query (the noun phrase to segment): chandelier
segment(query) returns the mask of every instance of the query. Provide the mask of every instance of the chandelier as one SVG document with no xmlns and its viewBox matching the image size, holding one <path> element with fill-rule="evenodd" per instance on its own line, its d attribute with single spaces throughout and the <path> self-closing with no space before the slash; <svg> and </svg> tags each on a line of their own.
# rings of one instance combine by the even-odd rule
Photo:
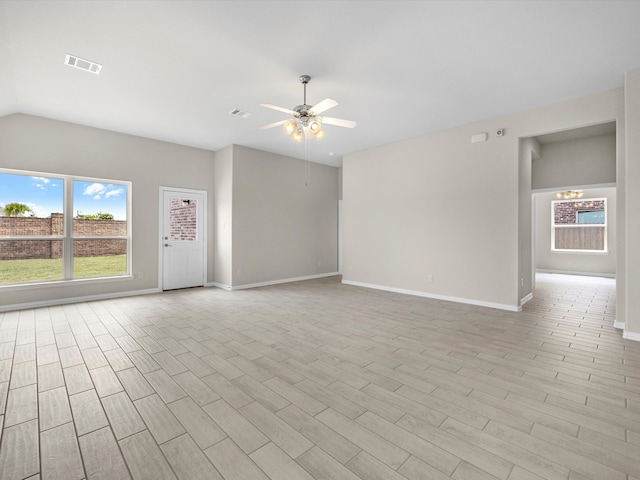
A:
<svg viewBox="0 0 640 480">
<path fill-rule="evenodd" d="M 556 198 L 561 199 L 565 199 L 569 200 L 574 199 L 578 199 L 582 197 L 584 193 L 582 192 L 584 191 L 575 190 L 577 191 L 571 190 L 570 190 L 562 192 L 558 192 L 555 194 Z"/>
</svg>

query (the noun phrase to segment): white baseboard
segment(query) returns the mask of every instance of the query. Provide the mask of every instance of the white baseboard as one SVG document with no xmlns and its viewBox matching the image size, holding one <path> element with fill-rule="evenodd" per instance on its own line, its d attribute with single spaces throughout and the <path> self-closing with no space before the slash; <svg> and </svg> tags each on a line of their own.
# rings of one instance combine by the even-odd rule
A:
<svg viewBox="0 0 640 480">
<path fill-rule="evenodd" d="M 640 341 L 640 333 L 639 333 L 624 331 L 623 334 L 623 338 L 636 341 Z"/>
<path fill-rule="evenodd" d="M 216 282 L 210 282 L 206 283 L 205 287 L 214 287 L 226 290 L 232 290 L 232 287 L 229 285 L 224 284 Z"/>
<path fill-rule="evenodd" d="M 621 322 L 616 320 L 614 322 L 614 328 L 622 330 L 624 330 L 625 326 L 625 322 Z"/>
<path fill-rule="evenodd" d="M 554 274 L 565 275 L 584 276 L 595 277 L 612 278 L 616 278 L 616 274 L 604 273 L 586 272 L 572 271 L 558 270 L 540 269 L 536 269 L 536 273 L 541 273 Z"/>
<path fill-rule="evenodd" d="M 522 306 L 528 302 L 533 299 L 533 294 L 531 291 L 529 294 L 524 297 L 520 300 L 520 306 Z"/>
<path fill-rule="evenodd" d="M 337 272 L 331 272 L 329 273 L 317 274 L 313 275 L 289 278 L 285 279 L 272 280 L 268 281 L 249 284 L 241 285 L 237 285 L 231 286 L 219 284 L 214 285 L 231 291 L 254 288 L 273 285 L 315 279 L 329 277 L 339 275 Z"/>
<path fill-rule="evenodd" d="M 112 293 L 86 296 L 55 299 L 17 304 L 5 305 L 0 305 L 0 311 L 10 311 L 44 307 L 76 303 L 125 297 L 152 294 L 162 292 L 158 287 L 154 289 L 151 289 Z"/>
<path fill-rule="evenodd" d="M 342 280 L 343 284 L 392 292 L 411 295 L 428 298 L 453 302 L 467 304 L 517 312 L 523 311 L 521 306 L 508 305 L 463 298 L 429 293 L 425 292 L 402 289 L 391 287 L 365 283 L 346 280 Z"/>
</svg>

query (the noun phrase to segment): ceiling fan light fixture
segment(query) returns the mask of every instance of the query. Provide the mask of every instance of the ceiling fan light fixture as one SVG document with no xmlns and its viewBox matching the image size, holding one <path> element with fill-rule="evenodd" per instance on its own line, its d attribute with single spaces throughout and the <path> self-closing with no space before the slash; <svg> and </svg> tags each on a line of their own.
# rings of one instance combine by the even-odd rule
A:
<svg viewBox="0 0 640 480">
<path fill-rule="evenodd" d="M 293 134 L 296 130 L 298 126 L 296 121 L 292 120 L 287 120 L 283 125 L 284 131 L 289 135 Z"/>
<path fill-rule="evenodd" d="M 303 138 L 303 132 L 301 127 L 299 127 L 291 134 L 291 138 L 296 142 L 301 142 Z"/>
<path fill-rule="evenodd" d="M 316 131 L 312 131 L 316 140 L 321 140 L 325 135 L 325 131 L 322 129 L 320 129 Z"/>
<path fill-rule="evenodd" d="M 322 130 L 322 128 L 320 120 L 316 119 L 314 119 L 309 123 L 309 127 L 312 133 L 316 134 Z"/>
</svg>

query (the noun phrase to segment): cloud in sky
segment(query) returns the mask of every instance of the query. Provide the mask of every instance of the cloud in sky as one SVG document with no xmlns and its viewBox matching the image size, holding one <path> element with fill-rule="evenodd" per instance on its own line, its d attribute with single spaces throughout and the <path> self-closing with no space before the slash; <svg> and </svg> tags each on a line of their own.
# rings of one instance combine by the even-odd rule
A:
<svg viewBox="0 0 640 480">
<path fill-rule="evenodd" d="M 32 184 L 32 185 L 42 190 L 47 190 L 46 186 L 50 183 L 51 179 L 50 178 L 40 177 L 31 177 L 32 179 L 36 181 L 37 182 Z M 53 187 L 57 186 L 56 184 L 52 184 Z"/>
<path fill-rule="evenodd" d="M 44 218 L 49 217 L 51 212 L 48 212 L 46 207 L 30 202 L 26 202 L 25 204 L 30 208 L 33 213 L 35 217 Z"/>
<path fill-rule="evenodd" d="M 84 188 L 83 195 L 86 195 L 100 198 L 102 194 L 106 191 L 107 187 L 103 184 L 99 183 L 93 183 Z"/>
<path fill-rule="evenodd" d="M 108 184 L 97 183 L 93 183 L 87 186 L 86 186 L 83 192 L 83 195 L 91 196 L 95 200 L 99 200 L 103 198 L 117 197 L 124 193 L 124 189 L 120 187 L 114 187 L 114 185 Z"/>
<path fill-rule="evenodd" d="M 119 196 L 124 193 L 124 189 L 122 188 L 115 188 L 117 189 L 108 190 L 105 194 L 105 198 L 114 197 Z"/>
</svg>

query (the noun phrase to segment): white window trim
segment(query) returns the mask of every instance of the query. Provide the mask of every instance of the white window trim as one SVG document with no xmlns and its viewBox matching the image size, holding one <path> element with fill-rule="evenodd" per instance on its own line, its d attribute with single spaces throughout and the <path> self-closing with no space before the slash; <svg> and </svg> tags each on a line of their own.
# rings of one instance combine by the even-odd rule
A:
<svg viewBox="0 0 640 480">
<path fill-rule="evenodd" d="M 90 177 L 31 171 L 15 170 L 0 168 L 0 173 L 37 177 L 55 178 L 64 181 L 63 202 L 64 225 L 63 230 L 63 235 L 39 236 L 0 236 L 0 241 L 13 241 L 58 240 L 63 242 L 63 278 L 43 281 L 30 281 L 19 283 L 0 284 L 0 291 L 10 291 L 27 290 L 37 288 L 98 283 L 128 280 L 133 279 L 132 270 L 132 207 L 133 189 L 132 182 L 128 181 Z M 115 184 L 126 186 L 127 190 L 126 211 L 127 226 L 126 236 L 73 236 L 73 191 L 74 181 L 95 182 Z M 73 242 L 93 239 L 102 240 L 109 240 L 116 239 L 127 240 L 126 257 L 126 272 L 121 275 L 114 275 L 94 277 L 73 278 Z"/>
</svg>

